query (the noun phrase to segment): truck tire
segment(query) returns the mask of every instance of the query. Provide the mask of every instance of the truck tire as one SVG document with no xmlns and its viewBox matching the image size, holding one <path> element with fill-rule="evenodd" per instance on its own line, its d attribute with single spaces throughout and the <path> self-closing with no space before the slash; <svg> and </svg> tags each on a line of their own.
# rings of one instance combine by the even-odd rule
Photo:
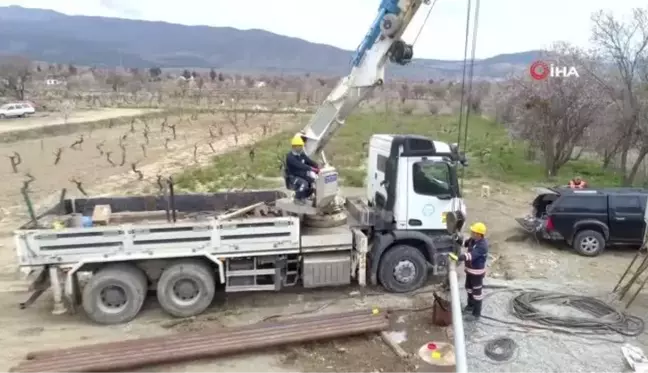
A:
<svg viewBox="0 0 648 373">
<path fill-rule="evenodd" d="M 135 318 L 142 308 L 147 292 L 147 278 L 143 271 L 133 265 L 125 264 L 114 264 L 101 269 L 93 275 L 84 287 L 82 295 L 82 305 L 85 312 L 92 321 L 101 324 L 118 324 L 128 322 Z"/>
<path fill-rule="evenodd" d="M 176 317 L 190 317 L 203 313 L 211 304 L 215 294 L 215 282 L 214 271 L 211 267 L 200 261 L 194 260 L 188 260 L 173 264 L 164 270 L 157 284 L 157 297 L 161 307 L 169 314 Z"/>
<path fill-rule="evenodd" d="M 605 249 L 606 243 L 604 236 L 600 232 L 593 230 L 584 230 L 577 233 L 573 241 L 572 245 L 576 252 L 584 256 L 592 257 L 597 256 Z"/>
<path fill-rule="evenodd" d="M 386 290 L 392 293 L 404 293 L 416 290 L 423 286 L 427 280 L 428 274 L 428 266 L 427 261 L 423 254 L 415 247 L 407 245 L 396 245 L 389 249 L 381 258 L 378 270 L 378 277 L 381 284 Z"/>
</svg>

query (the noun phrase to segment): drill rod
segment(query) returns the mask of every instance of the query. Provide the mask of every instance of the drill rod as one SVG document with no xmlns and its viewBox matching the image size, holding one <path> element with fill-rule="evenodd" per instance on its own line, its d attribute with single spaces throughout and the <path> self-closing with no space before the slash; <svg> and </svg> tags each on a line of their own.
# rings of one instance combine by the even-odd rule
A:
<svg viewBox="0 0 648 373">
<path fill-rule="evenodd" d="M 465 340 L 464 328 L 462 314 L 457 275 L 456 264 L 453 260 L 449 260 L 449 270 L 448 272 L 451 296 L 452 323 L 453 327 L 456 364 L 456 373 L 468 373 L 467 364 Z"/>
</svg>

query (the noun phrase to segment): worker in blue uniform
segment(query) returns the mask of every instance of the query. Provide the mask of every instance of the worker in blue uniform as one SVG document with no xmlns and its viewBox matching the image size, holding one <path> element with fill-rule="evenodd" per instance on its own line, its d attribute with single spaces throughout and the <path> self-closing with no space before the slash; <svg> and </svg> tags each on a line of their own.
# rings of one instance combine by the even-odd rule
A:
<svg viewBox="0 0 648 373">
<path fill-rule="evenodd" d="M 309 172 L 319 173 L 319 168 L 318 164 L 305 154 L 303 150 L 304 146 L 304 141 L 300 135 L 295 135 L 291 141 L 291 151 L 286 155 L 285 166 L 285 177 L 286 187 L 295 191 L 295 203 L 304 204 L 306 200 L 313 192 L 313 184 L 315 180 L 309 175 Z"/>
<path fill-rule="evenodd" d="M 483 282 L 486 272 L 486 266 L 488 254 L 488 243 L 485 236 L 487 230 L 485 224 L 478 222 L 470 226 L 471 237 L 463 242 L 464 247 L 468 248 L 466 252 L 458 256 L 451 252 L 449 256 L 452 260 L 465 263 L 465 270 L 466 276 L 465 287 L 467 294 L 467 305 L 464 310 L 468 321 L 478 320 L 481 316 L 483 296 Z"/>
</svg>

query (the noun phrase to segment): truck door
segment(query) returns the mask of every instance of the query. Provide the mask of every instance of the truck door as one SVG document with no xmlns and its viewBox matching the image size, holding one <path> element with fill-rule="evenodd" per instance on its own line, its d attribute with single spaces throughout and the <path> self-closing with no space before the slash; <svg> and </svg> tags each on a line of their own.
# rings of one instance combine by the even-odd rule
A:
<svg viewBox="0 0 648 373">
<path fill-rule="evenodd" d="M 387 198 L 387 193 L 385 181 L 385 175 L 388 159 L 386 156 L 374 150 L 369 152 L 369 164 L 367 172 L 367 181 L 368 191 L 367 200 L 378 204 L 383 206 Z"/>
<path fill-rule="evenodd" d="M 418 230 L 446 230 L 445 214 L 453 210 L 453 204 L 458 202 L 453 198 L 454 194 L 449 165 L 442 161 L 431 161 L 413 157 L 408 159 L 407 180 L 407 229 Z M 454 207 L 458 209 L 459 205 Z"/>
<path fill-rule="evenodd" d="M 609 195 L 609 216 L 610 238 L 612 241 L 629 244 L 642 243 L 645 229 L 644 216 L 647 196 L 638 195 Z"/>
</svg>

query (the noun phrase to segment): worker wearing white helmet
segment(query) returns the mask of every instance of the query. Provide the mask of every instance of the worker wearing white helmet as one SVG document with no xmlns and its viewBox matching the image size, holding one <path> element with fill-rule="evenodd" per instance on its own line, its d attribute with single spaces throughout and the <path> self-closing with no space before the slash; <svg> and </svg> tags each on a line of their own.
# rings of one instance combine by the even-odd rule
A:
<svg viewBox="0 0 648 373">
<path fill-rule="evenodd" d="M 309 174 L 311 171 L 319 174 L 319 168 L 318 164 L 305 154 L 303 150 L 305 144 L 301 135 L 297 134 L 291 139 L 291 151 L 286 155 L 285 166 L 285 177 L 286 187 L 295 191 L 295 202 L 301 204 L 305 203 L 305 201 L 313 192 L 313 186 L 314 179 Z"/>
<path fill-rule="evenodd" d="M 486 272 L 486 265 L 488 254 L 488 243 L 485 238 L 487 229 L 484 223 L 478 222 L 471 225 L 470 229 L 471 233 L 471 237 L 462 244 L 469 249 L 458 257 L 450 252 L 449 257 L 453 260 L 465 263 L 466 280 L 465 285 L 468 300 L 464 312 L 467 313 L 467 319 L 476 320 L 481 316 L 483 295 L 483 282 Z"/>
</svg>

